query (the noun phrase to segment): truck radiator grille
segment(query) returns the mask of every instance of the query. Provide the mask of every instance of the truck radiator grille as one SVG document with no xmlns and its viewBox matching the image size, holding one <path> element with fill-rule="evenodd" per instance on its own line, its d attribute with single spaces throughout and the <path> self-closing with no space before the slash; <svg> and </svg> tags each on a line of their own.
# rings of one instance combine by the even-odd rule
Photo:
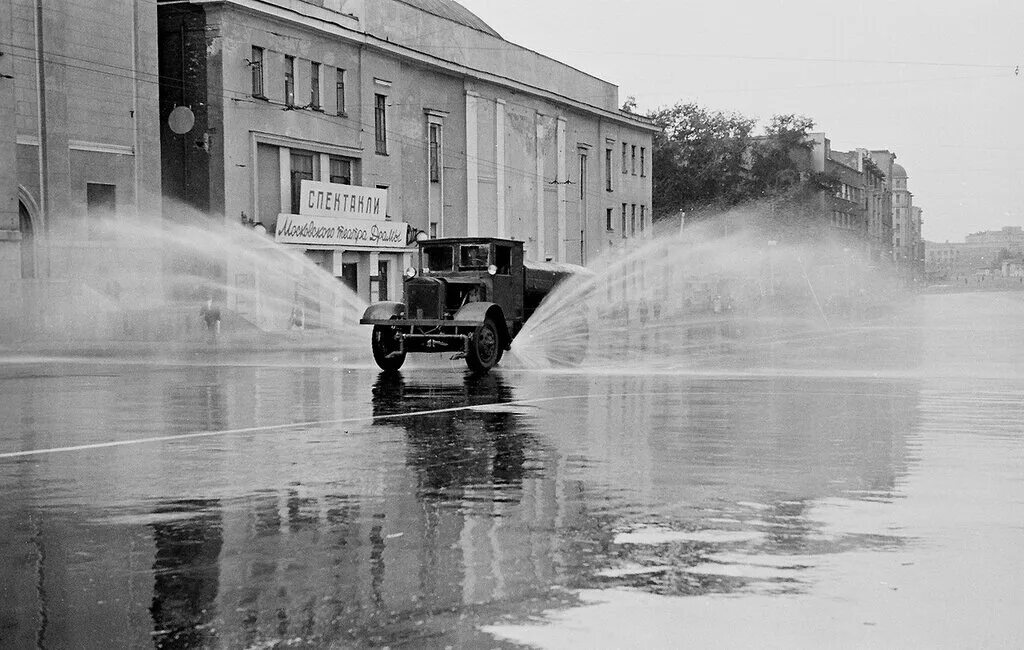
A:
<svg viewBox="0 0 1024 650">
<path fill-rule="evenodd" d="M 407 318 L 426 318 L 437 319 L 442 318 L 440 287 L 438 283 L 422 283 L 409 282 L 406 287 L 408 308 L 407 313 Z"/>
</svg>

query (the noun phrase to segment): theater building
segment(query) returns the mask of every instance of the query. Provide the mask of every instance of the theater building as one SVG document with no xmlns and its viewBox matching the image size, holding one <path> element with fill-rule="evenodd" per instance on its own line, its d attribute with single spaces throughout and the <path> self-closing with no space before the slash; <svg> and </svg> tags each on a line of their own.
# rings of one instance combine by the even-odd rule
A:
<svg viewBox="0 0 1024 650">
<path fill-rule="evenodd" d="M 508 41 L 464 7 L 451 0 L 179 0 L 158 2 L 163 190 L 169 201 L 183 201 L 216 218 L 262 226 L 283 245 L 296 247 L 367 300 L 401 296 L 401 270 L 410 263 L 414 237 L 495 236 L 524 240 L 528 258 L 586 264 L 604 251 L 650 234 L 652 123 L 622 110 L 617 86 Z M 190 129 L 172 128 L 171 112 L 185 106 L 195 119 Z M 340 209 L 372 199 L 387 208 L 374 213 Z M 329 209 L 315 198 L 331 196 Z M 324 237 L 329 230 L 352 237 Z"/>
</svg>

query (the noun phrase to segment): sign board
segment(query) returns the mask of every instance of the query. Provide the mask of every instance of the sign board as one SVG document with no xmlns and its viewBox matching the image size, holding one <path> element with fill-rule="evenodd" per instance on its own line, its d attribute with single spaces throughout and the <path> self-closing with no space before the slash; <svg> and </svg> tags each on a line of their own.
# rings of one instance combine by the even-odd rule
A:
<svg viewBox="0 0 1024 650">
<path fill-rule="evenodd" d="M 387 214 L 387 189 L 382 189 L 307 180 L 301 180 L 300 215 L 307 216 L 334 217 L 346 217 L 384 221 Z"/>
<path fill-rule="evenodd" d="M 279 214 L 274 241 L 284 244 L 297 244 L 309 246 L 340 247 L 348 248 L 357 247 L 398 250 L 407 248 L 408 223 L 378 220 L 328 216 Z"/>
</svg>

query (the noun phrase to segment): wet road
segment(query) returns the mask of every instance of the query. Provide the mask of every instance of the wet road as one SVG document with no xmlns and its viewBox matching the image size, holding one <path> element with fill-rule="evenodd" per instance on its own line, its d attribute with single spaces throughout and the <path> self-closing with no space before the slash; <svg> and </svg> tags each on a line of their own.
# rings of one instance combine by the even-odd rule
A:
<svg viewBox="0 0 1024 650">
<path fill-rule="evenodd" d="M 466 375 L 459 363 L 407 368 L 394 377 L 313 354 L 208 354 L 163 360 L 6 358 L 0 364 L 0 531 L 0 647 L 576 647 L 1019 647 L 1024 644 L 1024 555 L 1024 294 L 922 296 L 920 313 L 900 331 L 898 355 L 871 330 L 844 333 L 843 355 L 738 371 L 734 364 L 700 363 L 701 370 L 548 372 L 504 369 L 481 378 Z"/>
</svg>

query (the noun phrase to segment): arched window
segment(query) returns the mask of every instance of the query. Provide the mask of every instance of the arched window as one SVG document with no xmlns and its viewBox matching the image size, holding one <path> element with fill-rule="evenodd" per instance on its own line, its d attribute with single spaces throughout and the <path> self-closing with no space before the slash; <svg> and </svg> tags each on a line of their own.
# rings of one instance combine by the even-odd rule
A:
<svg viewBox="0 0 1024 650">
<path fill-rule="evenodd" d="M 21 277 L 25 279 L 35 278 L 35 266 L 34 243 L 32 223 L 30 215 L 24 203 L 19 201 L 19 228 L 21 235 L 21 242 L 20 246 L 21 258 Z"/>
</svg>

